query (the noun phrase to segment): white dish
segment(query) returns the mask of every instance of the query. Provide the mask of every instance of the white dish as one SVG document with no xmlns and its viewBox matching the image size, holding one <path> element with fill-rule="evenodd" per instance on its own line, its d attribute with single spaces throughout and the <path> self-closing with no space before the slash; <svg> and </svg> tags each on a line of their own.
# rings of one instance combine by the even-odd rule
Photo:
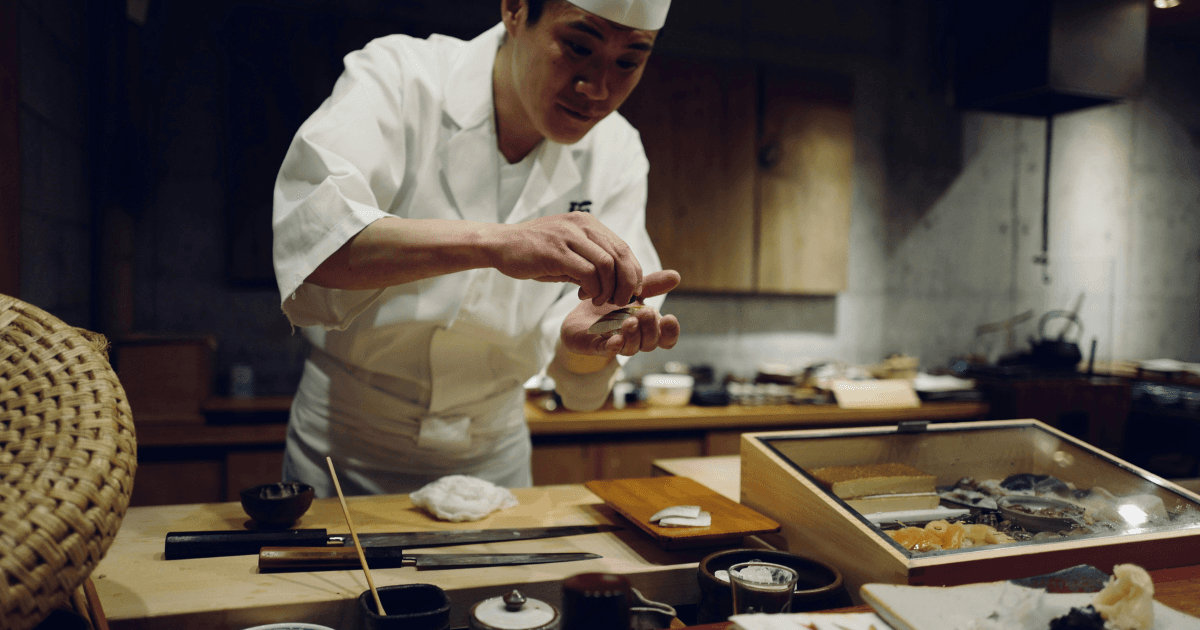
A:
<svg viewBox="0 0 1200 630">
<path fill-rule="evenodd" d="M 1067 614 L 1071 608 L 1090 605 L 1094 593 L 1045 593 L 1039 589 L 1032 589 L 1005 582 L 949 587 L 932 587 L 880 584 L 866 584 L 860 589 L 863 600 L 873 608 L 879 616 L 895 630 L 965 630 L 994 612 L 1007 613 L 1027 603 L 1036 603 L 1020 623 L 1011 622 L 1005 626 L 1006 630 L 1047 630 L 1050 620 Z M 1200 620 L 1154 601 L 1155 620 L 1153 630 L 1200 630 Z M 1035 596 L 1042 593 L 1040 600 Z"/>
</svg>

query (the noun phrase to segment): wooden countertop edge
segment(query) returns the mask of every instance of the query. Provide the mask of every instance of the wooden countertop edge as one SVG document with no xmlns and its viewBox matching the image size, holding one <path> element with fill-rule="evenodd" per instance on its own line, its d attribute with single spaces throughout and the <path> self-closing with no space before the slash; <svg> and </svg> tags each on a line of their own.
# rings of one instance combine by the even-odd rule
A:
<svg viewBox="0 0 1200 630">
<path fill-rule="evenodd" d="M 937 421 L 982 418 L 989 412 L 988 404 L 981 402 L 932 402 L 913 408 L 887 409 L 843 409 L 833 405 L 790 405 L 662 408 L 639 406 L 619 410 L 608 408 L 590 412 L 557 411 L 550 413 L 528 403 L 525 408 L 531 435 L 576 435 L 581 434 L 781 427 L 808 424 L 819 426 L 886 424 L 907 420 L 928 420 Z M 135 426 L 139 447 L 177 447 L 280 444 L 286 439 L 286 424 L 277 422 L 260 424 L 212 424 L 161 419 L 140 420 L 135 413 Z M 251 413 L 255 411 L 285 411 L 290 403 L 290 397 L 271 397 L 263 400 L 209 399 L 202 408 L 210 412 Z"/>
</svg>

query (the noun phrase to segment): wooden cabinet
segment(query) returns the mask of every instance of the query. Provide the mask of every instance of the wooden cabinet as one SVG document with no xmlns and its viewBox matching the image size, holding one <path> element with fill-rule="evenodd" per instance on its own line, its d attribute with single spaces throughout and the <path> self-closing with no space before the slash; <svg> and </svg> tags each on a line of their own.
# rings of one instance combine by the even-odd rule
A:
<svg viewBox="0 0 1200 630">
<path fill-rule="evenodd" d="M 646 226 L 666 267 L 678 270 L 683 278 L 681 290 L 708 292 L 830 294 L 845 289 L 853 161 L 852 80 L 846 76 L 755 65 L 746 61 L 707 60 L 657 55 L 648 66 L 639 85 L 619 111 L 640 131 L 650 165 Z"/>
<path fill-rule="evenodd" d="M 678 269 L 683 279 L 679 289 L 703 291 L 747 291 L 753 288 L 755 232 L 753 205 L 755 169 L 754 164 L 756 118 L 754 65 L 743 62 L 719 62 L 656 55 L 646 68 L 640 83 L 619 111 L 639 130 L 650 165 L 646 226 L 666 268 Z"/>
<path fill-rule="evenodd" d="M 758 175 L 759 253 L 757 260 L 757 291 L 768 293 L 832 294 L 846 289 L 853 161 L 853 137 L 852 86 L 849 77 L 774 68 L 763 69 L 760 150 Z"/>
</svg>

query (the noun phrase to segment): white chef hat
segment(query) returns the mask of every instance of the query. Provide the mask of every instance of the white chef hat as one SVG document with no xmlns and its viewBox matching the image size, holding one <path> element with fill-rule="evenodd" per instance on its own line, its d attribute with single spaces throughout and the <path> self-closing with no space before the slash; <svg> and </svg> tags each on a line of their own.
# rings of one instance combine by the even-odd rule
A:
<svg viewBox="0 0 1200 630">
<path fill-rule="evenodd" d="M 646 30 L 660 30 L 665 22 L 671 0 L 568 0 L 573 4 L 589 12 L 606 19 L 632 28 Z"/>
</svg>

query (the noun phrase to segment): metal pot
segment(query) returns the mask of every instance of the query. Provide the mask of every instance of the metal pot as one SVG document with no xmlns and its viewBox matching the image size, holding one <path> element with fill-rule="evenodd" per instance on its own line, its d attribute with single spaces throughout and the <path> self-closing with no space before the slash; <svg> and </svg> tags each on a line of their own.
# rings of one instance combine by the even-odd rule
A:
<svg viewBox="0 0 1200 630">
<path fill-rule="evenodd" d="M 1034 364 L 1047 369 L 1063 370 L 1074 369 L 1082 359 L 1082 353 L 1077 343 L 1065 340 L 1065 336 L 1073 324 L 1077 329 L 1077 335 L 1082 336 L 1083 327 L 1075 311 L 1055 310 L 1044 314 L 1039 322 L 1039 338 L 1030 340 L 1032 345 L 1031 360 Z M 1046 338 L 1045 327 L 1048 322 L 1060 318 L 1064 318 L 1069 320 L 1067 325 L 1057 338 L 1051 339 Z"/>
</svg>

